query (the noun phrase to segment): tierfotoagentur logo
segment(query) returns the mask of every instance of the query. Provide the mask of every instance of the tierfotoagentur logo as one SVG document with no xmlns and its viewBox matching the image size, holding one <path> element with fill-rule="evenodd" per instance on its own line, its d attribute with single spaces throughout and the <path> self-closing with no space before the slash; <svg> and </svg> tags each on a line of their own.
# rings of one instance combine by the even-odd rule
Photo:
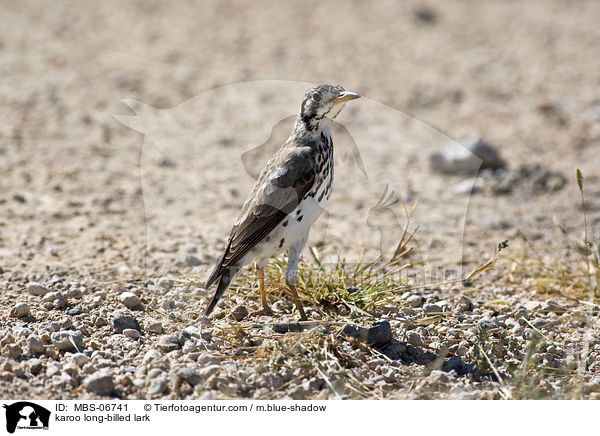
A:
<svg viewBox="0 0 600 436">
<path fill-rule="evenodd" d="M 45 408 L 34 403 L 25 401 L 21 401 L 8 405 L 4 404 L 6 419 L 6 429 L 10 434 L 14 433 L 16 429 L 32 430 L 39 429 L 47 430 L 49 427 L 49 423 L 51 412 Z"/>
</svg>

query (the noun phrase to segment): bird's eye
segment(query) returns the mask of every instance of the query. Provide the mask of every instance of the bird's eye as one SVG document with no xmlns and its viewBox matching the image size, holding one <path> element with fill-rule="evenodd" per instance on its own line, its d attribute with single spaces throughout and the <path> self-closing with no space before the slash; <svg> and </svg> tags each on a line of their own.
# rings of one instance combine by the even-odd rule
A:
<svg viewBox="0 0 600 436">
<path fill-rule="evenodd" d="M 321 94 L 317 93 L 315 93 L 312 98 L 316 103 L 319 103 L 320 102 L 322 97 L 321 98 Z"/>
</svg>

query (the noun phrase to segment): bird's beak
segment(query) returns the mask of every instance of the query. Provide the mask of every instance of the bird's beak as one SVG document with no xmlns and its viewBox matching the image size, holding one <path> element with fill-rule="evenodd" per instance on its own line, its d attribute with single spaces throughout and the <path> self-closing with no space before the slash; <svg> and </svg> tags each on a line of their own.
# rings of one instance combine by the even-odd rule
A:
<svg viewBox="0 0 600 436">
<path fill-rule="evenodd" d="M 352 92 L 342 92 L 338 97 L 334 99 L 334 103 L 337 104 L 341 103 L 360 98 L 361 97 L 359 94 Z"/>
</svg>

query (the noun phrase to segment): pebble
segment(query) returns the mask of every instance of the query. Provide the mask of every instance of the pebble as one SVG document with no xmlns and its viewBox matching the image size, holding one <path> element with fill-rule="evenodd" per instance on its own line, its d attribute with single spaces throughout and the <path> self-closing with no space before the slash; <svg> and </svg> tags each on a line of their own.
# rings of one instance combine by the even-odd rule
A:
<svg viewBox="0 0 600 436">
<path fill-rule="evenodd" d="M 484 318 L 477 322 L 478 329 L 481 331 L 486 331 L 495 329 L 499 328 L 498 324 L 490 319 Z"/>
<path fill-rule="evenodd" d="M 148 394 L 153 396 L 160 395 L 165 391 L 168 385 L 166 375 L 163 374 L 152 380 L 148 388 Z"/>
<path fill-rule="evenodd" d="M 41 339 L 35 335 L 31 335 L 28 339 L 28 347 L 30 351 L 30 352 L 40 354 L 44 353 L 45 349 L 44 345 Z"/>
<path fill-rule="evenodd" d="M 167 277 L 162 277 L 158 282 L 158 286 L 166 290 L 168 290 L 172 288 L 173 286 L 173 280 Z"/>
<path fill-rule="evenodd" d="M 62 367 L 59 363 L 55 362 L 51 362 L 47 364 L 46 373 L 47 378 L 51 378 L 56 375 L 60 374 L 62 371 Z"/>
<path fill-rule="evenodd" d="M 74 353 L 72 357 L 74 363 L 81 368 L 92 359 L 84 353 Z"/>
<path fill-rule="evenodd" d="M 141 299 L 135 294 L 131 292 L 123 292 L 119 297 L 120 302 L 130 309 L 139 309 L 143 307 Z"/>
<path fill-rule="evenodd" d="M 43 367 L 42 361 L 40 359 L 34 358 L 35 359 L 30 359 L 28 362 L 29 370 L 31 374 L 36 375 L 42 371 Z"/>
<path fill-rule="evenodd" d="M 172 335 L 165 335 L 161 336 L 157 345 L 160 350 L 166 353 L 177 350 L 181 348 L 178 336 Z"/>
<path fill-rule="evenodd" d="M 112 323 L 113 332 L 117 334 L 122 334 L 125 329 L 133 329 L 141 331 L 139 324 L 135 316 L 131 314 L 122 312 L 118 312 L 116 316 L 113 318 Z"/>
<path fill-rule="evenodd" d="M 123 331 L 123 335 L 129 338 L 134 339 L 138 339 L 141 337 L 141 333 L 138 330 L 134 329 L 124 329 Z"/>
<path fill-rule="evenodd" d="M 83 386 L 87 391 L 103 396 L 109 395 L 115 390 L 112 374 L 108 369 L 102 369 L 92 374 L 85 378 L 83 382 Z"/>
<path fill-rule="evenodd" d="M 55 332 L 51 334 L 51 340 L 54 345 L 58 350 L 67 351 L 79 351 L 83 349 L 83 338 L 80 332 L 68 330 L 63 331 Z"/>
<path fill-rule="evenodd" d="M 143 365 L 144 364 L 148 364 L 161 357 L 162 357 L 162 353 L 157 349 L 153 348 L 153 349 L 148 350 L 145 354 L 142 360 Z"/>
<path fill-rule="evenodd" d="M 245 306 L 237 306 L 232 312 L 232 316 L 235 320 L 239 322 L 241 321 L 248 316 L 249 313 Z"/>
<path fill-rule="evenodd" d="M 422 296 L 418 295 L 411 295 L 407 300 L 407 304 L 411 307 L 416 308 L 421 307 L 424 303 L 425 300 Z"/>
<path fill-rule="evenodd" d="M 159 334 L 163 333 L 163 328 L 162 323 L 158 321 L 153 318 L 146 318 L 144 322 L 144 331 L 152 333 L 156 333 Z"/>
<path fill-rule="evenodd" d="M 221 370 L 221 369 L 220 365 L 210 365 L 206 367 L 201 369 L 198 374 L 203 379 L 207 379 Z"/>
<path fill-rule="evenodd" d="M 202 365 L 200 366 L 219 365 L 220 363 L 220 359 L 219 359 L 211 353 L 206 353 L 206 352 L 200 354 L 197 359 L 198 364 Z"/>
<path fill-rule="evenodd" d="M 100 316 L 95 319 L 94 324 L 97 327 L 102 327 L 108 325 L 108 323 L 107 319 L 101 316 Z"/>
<path fill-rule="evenodd" d="M 426 313 L 440 313 L 443 311 L 442 310 L 441 306 L 432 303 L 428 303 L 423 307 L 423 311 Z"/>
<path fill-rule="evenodd" d="M 22 354 L 22 349 L 20 345 L 18 344 L 9 344 L 5 347 L 7 347 L 7 354 L 9 358 L 14 359 L 18 359 Z"/>
<path fill-rule="evenodd" d="M 345 326 L 342 331 L 343 334 L 360 340 L 374 347 L 382 347 L 388 344 L 393 340 L 393 336 L 389 322 L 385 321 L 374 323 L 372 327 L 367 328 L 349 325 Z"/>
<path fill-rule="evenodd" d="M 18 318 L 28 317 L 31 313 L 30 308 L 26 303 L 20 302 L 22 303 L 18 303 L 11 309 L 10 314 L 11 317 Z"/>
<path fill-rule="evenodd" d="M 40 283 L 32 282 L 28 284 L 27 288 L 27 292 L 32 295 L 36 296 L 43 297 L 48 293 L 50 292 L 50 289 Z"/>
<path fill-rule="evenodd" d="M 185 367 L 178 370 L 177 373 L 177 377 L 186 381 L 192 386 L 194 386 L 200 383 L 202 379 L 201 374 L 194 368 Z"/>
<path fill-rule="evenodd" d="M 27 338 L 28 337 L 32 334 L 32 330 L 27 327 L 19 326 L 15 326 L 12 330 L 13 334 L 18 337 L 23 337 Z"/>
<path fill-rule="evenodd" d="M 189 267 L 198 266 L 202 264 L 201 260 L 199 258 L 192 254 L 187 254 L 184 259 L 185 265 Z"/>
<path fill-rule="evenodd" d="M 430 155 L 430 164 L 432 169 L 441 174 L 460 174 L 464 175 L 475 176 L 478 170 L 488 169 L 495 170 L 507 167 L 506 163 L 500 156 L 497 150 L 488 144 L 479 136 L 476 135 L 457 143 L 453 141 L 445 145 L 441 152 L 435 152 Z"/>
<path fill-rule="evenodd" d="M 421 346 L 423 345 L 423 341 L 421 335 L 415 331 L 407 331 L 406 334 L 407 342 L 408 342 L 413 345 Z"/>
</svg>

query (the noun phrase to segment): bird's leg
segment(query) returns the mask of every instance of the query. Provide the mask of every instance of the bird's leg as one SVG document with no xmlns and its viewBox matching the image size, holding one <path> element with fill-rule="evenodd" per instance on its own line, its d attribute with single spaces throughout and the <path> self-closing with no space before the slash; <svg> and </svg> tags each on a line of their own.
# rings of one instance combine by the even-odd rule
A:
<svg viewBox="0 0 600 436">
<path fill-rule="evenodd" d="M 297 279 L 298 269 L 298 263 L 300 254 L 307 240 L 308 234 L 307 236 L 293 245 L 289 250 L 289 258 L 285 276 L 287 284 L 290 290 L 296 306 L 300 314 L 300 319 L 304 321 L 308 320 L 304 311 L 303 307 L 296 290 L 295 283 Z"/>
<path fill-rule="evenodd" d="M 256 274 L 257 272 L 257 277 L 259 282 L 259 286 L 261 298 L 262 309 L 254 312 L 250 315 L 256 316 L 260 316 L 265 315 L 271 316 L 274 314 L 268 304 L 266 292 L 264 284 L 264 274 L 262 269 L 257 267 Z"/>
<path fill-rule="evenodd" d="M 294 284 L 287 284 L 290 289 L 296 306 L 300 314 L 300 320 L 305 321 L 309 320 L 308 319 L 305 313 L 301 302 L 297 293 L 296 288 Z"/>
</svg>

